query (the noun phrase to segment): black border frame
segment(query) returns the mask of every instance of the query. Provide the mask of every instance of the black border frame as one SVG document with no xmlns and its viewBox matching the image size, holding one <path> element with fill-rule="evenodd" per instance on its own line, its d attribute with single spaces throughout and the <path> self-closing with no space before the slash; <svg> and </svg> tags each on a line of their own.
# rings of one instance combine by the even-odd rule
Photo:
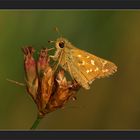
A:
<svg viewBox="0 0 140 140">
<path fill-rule="evenodd" d="M 0 0 L 0 9 L 139 9 L 140 7 L 140 1 L 138 0 Z"/>
<path fill-rule="evenodd" d="M 7 140 L 12 139 L 17 140 L 21 139 L 23 140 L 27 139 L 41 140 L 47 140 L 45 139 L 53 140 L 51 139 L 55 140 L 59 139 L 60 140 L 81 140 L 86 139 L 84 140 L 99 139 L 108 139 L 106 140 L 115 139 L 134 139 L 132 140 L 140 139 L 140 131 L 0 131 L 0 139 L 5 139 Z"/>
<path fill-rule="evenodd" d="M 0 9 L 140 9 L 140 1 L 138 0 L 0 0 Z M 46 131 L 13 131 L 9 130 L 11 131 L 0 131 L 0 139 L 15 139 L 13 140 L 19 139 L 32 139 L 36 140 L 36 139 L 40 140 L 50 139 L 48 140 L 54 139 L 52 140 L 59 139 L 64 140 L 69 139 L 69 140 L 73 139 L 77 140 L 86 139 L 134 139 L 140 139 L 140 131 Z"/>
</svg>

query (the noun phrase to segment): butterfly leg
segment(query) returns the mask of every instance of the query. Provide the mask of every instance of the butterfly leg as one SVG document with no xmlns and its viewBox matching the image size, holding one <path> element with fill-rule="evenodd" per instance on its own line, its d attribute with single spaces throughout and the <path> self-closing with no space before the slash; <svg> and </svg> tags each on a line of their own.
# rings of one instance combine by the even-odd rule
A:
<svg viewBox="0 0 140 140">
<path fill-rule="evenodd" d="M 53 59 L 55 61 L 59 60 L 58 59 L 61 55 L 61 51 L 59 50 L 57 50 L 54 55 L 50 55 L 49 57 Z"/>
<path fill-rule="evenodd" d="M 59 58 L 54 55 L 50 55 L 49 57 L 53 59 L 54 61 L 58 61 L 56 60 Z"/>
<path fill-rule="evenodd" d="M 55 54 L 54 56 L 50 56 L 53 58 L 58 60 L 58 63 L 54 66 L 54 73 L 56 71 L 58 67 L 62 60 L 62 52 L 58 57 L 58 53 L 57 55 Z M 60 59 L 58 59 L 58 58 L 59 58 Z M 55 60 L 54 59 L 54 61 L 55 61 Z"/>
</svg>

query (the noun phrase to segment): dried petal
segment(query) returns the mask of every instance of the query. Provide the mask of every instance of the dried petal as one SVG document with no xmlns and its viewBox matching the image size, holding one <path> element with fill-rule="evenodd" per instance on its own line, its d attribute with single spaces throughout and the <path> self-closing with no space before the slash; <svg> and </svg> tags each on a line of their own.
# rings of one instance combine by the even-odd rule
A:
<svg viewBox="0 0 140 140">
<path fill-rule="evenodd" d="M 48 66 L 49 64 L 48 50 L 49 49 L 45 48 L 43 50 L 42 48 L 39 54 L 39 58 L 37 62 L 37 67 L 38 73 L 41 77 L 41 73 L 42 75 L 43 73 Z"/>
<path fill-rule="evenodd" d="M 67 82 L 66 77 L 64 77 L 64 72 L 62 69 L 58 74 L 56 78 L 56 89 L 52 96 L 51 97 L 48 104 L 47 104 L 46 108 L 46 112 L 48 113 L 53 111 L 59 108 L 62 108 L 65 104 L 70 98 L 75 96 L 76 91 L 79 90 L 80 86 L 78 86 L 78 89 L 76 85 L 74 85 L 74 83 Z"/>
<path fill-rule="evenodd" d="M 36 98 L 38 86 L 38 80 L 36 70 L 36 63 L 33 57 L 34 50 L 35 49 L 30 46 L 26 46 L 28 47 L 22 48 L 22 49 L 24 53 L 24 66 L 26 78 L 27 85 L 27 89 L 28 93 L 33 97 L 34 100 Z"/>
<path fill-rule="evenodd" d="M 39 58 L 37 64 L 39 79 L 39 84 L 40 82 L 39 86 L 40 84 L 38 91 L 39 95 L 38 93 L 38 99 L 37 103 L 38 101 L 39 112 L 44 112 L 44 110 L 46 106 L 46 105 L 48 102 L 52 93 L 52 89 L 54 84 L 54 74 L 51 67 L 49 65 L 48 53 L 47 49 L 42 49 L 40 52 Z"/>
<path fill-rule="evenodd" d="M 47 104 L 50 99 L 52 93 L 54 82 L 54 78 L 52 70 L 49 66 L 48 69 L 45 73 L 41 81 L 41 85 L 40 89 L 41 87 L 39 95 L 40 96 L 39 100 L 40 98 L 39 103 L 39 107 L 40 105 L 39 111 L 42 112 L 46 112 L 44 110 Z"/>
</svg>

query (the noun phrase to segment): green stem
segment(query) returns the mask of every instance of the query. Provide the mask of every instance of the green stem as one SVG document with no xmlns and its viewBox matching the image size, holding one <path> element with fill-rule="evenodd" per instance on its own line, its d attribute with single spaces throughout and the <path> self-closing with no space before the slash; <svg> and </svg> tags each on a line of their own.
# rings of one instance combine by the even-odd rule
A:
<svg viewBox="0 0 140 140">
<path fill-rule="evenodd" d="M 43 117 L 38 116 L 37 117 L 32 126 L 30 129 L 33 130 L 31 129 L 36 129 L 42 118 Z"/>
</svg>

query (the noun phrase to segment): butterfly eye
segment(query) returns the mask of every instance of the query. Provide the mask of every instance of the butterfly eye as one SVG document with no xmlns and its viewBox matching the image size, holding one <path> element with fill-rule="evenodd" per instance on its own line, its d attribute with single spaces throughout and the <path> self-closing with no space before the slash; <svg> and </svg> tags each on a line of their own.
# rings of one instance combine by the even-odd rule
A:
<svg viewBox="0 0 140 140">
<path fill-rule="evenodd" d="M 64 42 L 60 42 L 59 45 L 60 48 L 64 48 Z"/>
</svg>

